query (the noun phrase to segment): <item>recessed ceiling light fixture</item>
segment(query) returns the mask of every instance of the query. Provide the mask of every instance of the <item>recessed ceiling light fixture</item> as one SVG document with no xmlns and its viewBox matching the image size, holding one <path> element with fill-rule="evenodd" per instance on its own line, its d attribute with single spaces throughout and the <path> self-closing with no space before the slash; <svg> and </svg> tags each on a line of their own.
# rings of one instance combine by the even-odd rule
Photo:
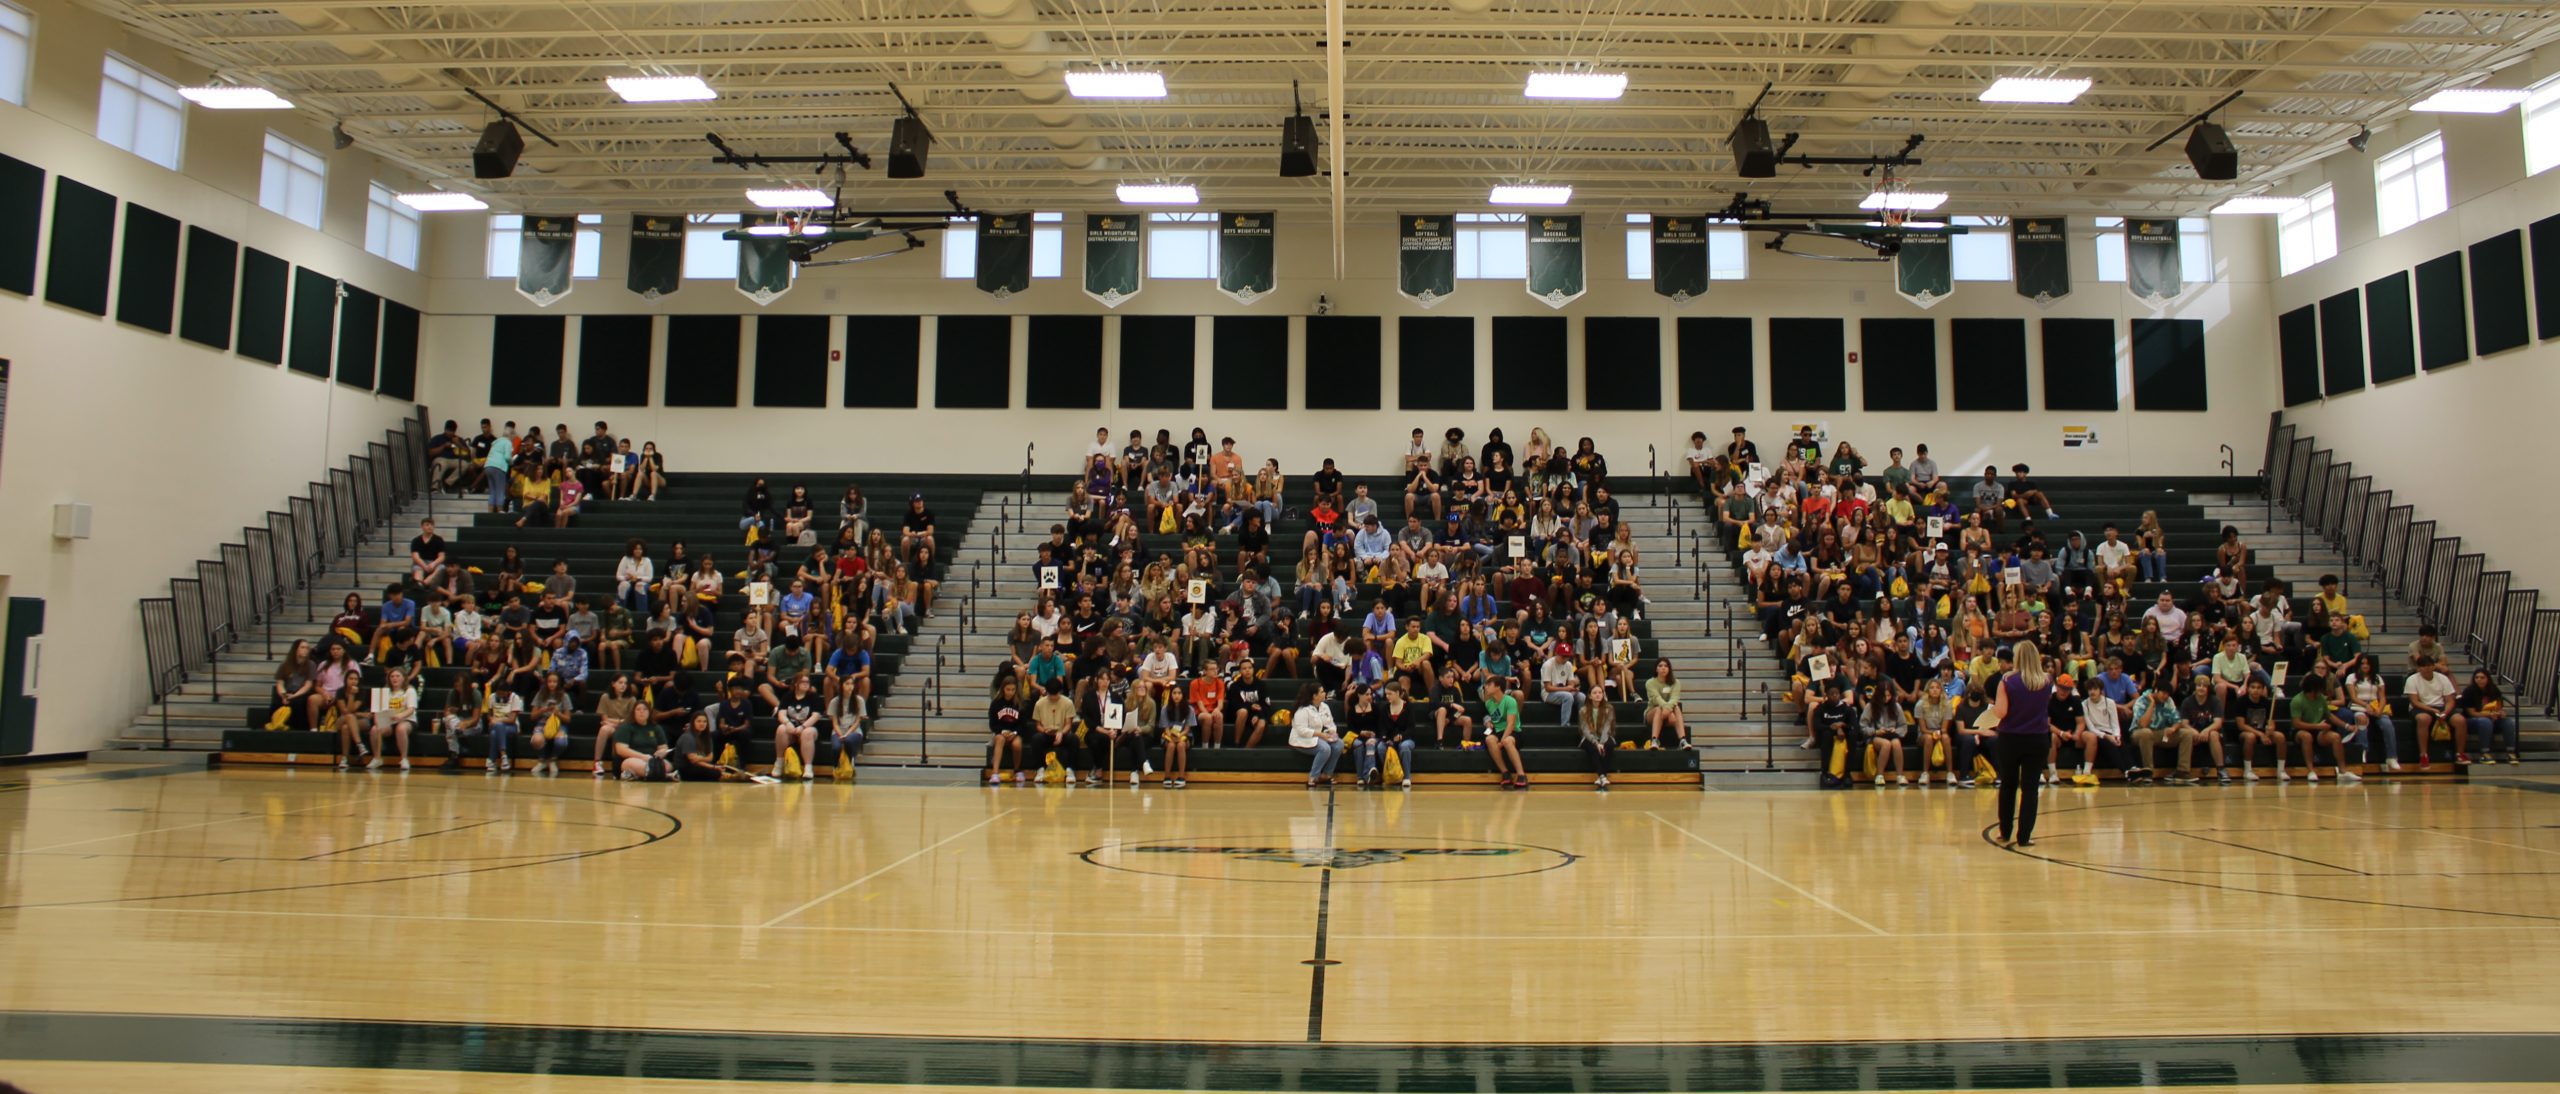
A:
<svg viewBox="0 0 2560 1094">
<path fill-rule="evenodd" d="M 1571 200 L 1573 189 L 1570 185 L 1513 184 L 1492 186 L 1488 199 L 1490 204 L 1505 205 L 1563 205 Z"/>
<path fill-rule="evenodd" d="M 1528 76 L 1523 94 L 1530 98 L 1613 100 L 1621 97 L 1629 81 L 1625 73 L 1605 73 L 1586 71 L 1563 71 L 1559 72 L 1534 72 Z"/>
<path fill-rule="evenodd" d="M 771 223 L 749 226 L 744 230 L 746 234 L 754 236 L 789 236 L 795 234 L 806 236 L 820 236 L 828 234 L 830 227 L 822 224 L 812 223 L 796 226 L 786 223 Z"/>
<path fill-rule="evenodd" d="M 2529 92 L 2516 89 L 2463 88 L 2441 90 L 2426 99 L 2411 105 L 2411 111 L 2480 114 L 2499 113 L 2525 100 Z"/>
<path fill-rule="evenodd" d="M 181 96 L 199 106 L 220 110 L 269 110 L 292 109 L 294 104 L 263 87 L 228 85 L 213 85 L 178 89 Z"/>
<path fill-rule="evenodd" d="M 2272 215 L 2296 211 L 2305 204 L 2302 198 L 2271 195 L 2249 195 L 2230 198 L 2211 210 L 2211 215 Z"/>
<path fill-rule="evenodd" d="M 1978 101 L 1996 103 L 2016 103 L 2056 105 L 2072 103 L 2091 88 L 2092 80 L 2085 78 L 2036 77 L 2013 77 L 2001 77 L 1979 95 Z"/>
<path fill-rule="evenodd" d="M 790 209 L 833 208 L 834 202 L 825 192 L 806 188 L 789 188 L 785 189 L 750 189 L 745 192 L 748 200 L 759 207 L 771 209 Z"/>
<path fill-rule="evenodd" d="M 1116 189 L 1118 199 L 1124 204 L 1139 205 L 1197 205 L 1199 198 L 1196 187 L 1186 184 L 1139 183 L 1122 183 Z"/>
<path fill-rule="evenodd" d="M 1869 194 L 1859 205 L 1860 209 L 1925 212 L 1936 210 L 1947 200 L 1948 195 L 1943 192 L 1911 191 L 1885 191 L 1879 190 Z"/>
<path fill-rule="evenodd" d="M 1079 98 L 1149 99 L 1166 97 L 1167 89 L 1162 73 L 1151 70 L 1108 68 L 1089 70 L 1071 70 L 1065 73 L 1065 80 L 1069 93 Z"/>
<path fill-rule="evenodd" d="M 719 94 L 700 77 L 691 75 L 663 76 L 609 76 L 605 83 L 627 103 L 652 103 L 715 100 Z"/>
<path fill-rule="evenodd" d="M 444 191 L 397 194 L 396 201 L 419 212 L 476 211 L 489 208 L 485 202 L 471 194 Z"/>
</svg>

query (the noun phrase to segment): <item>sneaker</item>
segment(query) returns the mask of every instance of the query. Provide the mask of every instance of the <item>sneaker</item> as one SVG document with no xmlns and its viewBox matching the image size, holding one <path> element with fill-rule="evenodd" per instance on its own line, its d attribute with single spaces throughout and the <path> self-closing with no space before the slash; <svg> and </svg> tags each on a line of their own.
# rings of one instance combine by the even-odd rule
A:
<svg viewBox="0 0 2560 1094">
<path fill-rule="evenodd" d="M 1954 785 L 1959 788 L 1968 789 L 1972 789 L 1977 787 L 1977 782 L 1974 778 L 1968 777 L 1957 781 Z"/>
<path fill-rule="evenodd" d="M 804 765 L 803 769 L 802 778 L 804 782 L 814 782 L 814 767 L 810 765 Z"/>
<path fill-rule="evenodd" d="M 2467 753 L 2457 753 L 2453 761 L 2456 766 L 2468 766 L 2472 761 Z"/>
<path fill-rule="evenodd" d="M 2289 783 L 2292 778 L 2289 773 L 2289 769 L 2284 767 L 2279 767 L 2277 771 L 2277 781 L 2281 783 Z"/>
<path fill-rule="evenodd" d="M 1004 779 L 1001 773 L 991 774 L 987 781 L 988 785 L 996 785 L 1000 786 L 1004 783 Z"/>
<path fill-rule="evenodd" d="M 383 765 L 383 760 L 378 756 L 374 756 L 368 760 L 364 767 L 368 770 L 379 770 Z"/>
<path fill-rule="evenodd" d="M 2359 783 L 2363 781 L 2362 776 L 2352 771 L 2341 771 L 2338 776 L 2338 782 L 2345 784 Z"/>
<path fill-rule="evenodd" d="M 2402 764 L 2396 759 L 2387 759 L 2384 764 L 2384 772 L 2398 772 L 2402 770 Z"/>
<path fill-rule="evenodd" d="M 1142 766 L 1141 770 L 1146 774 L 1155 774 L 1155 769 L 1151 762 L 1142 760 Z"/>
<path fill-rule="evenodd" d="M 2514 752 L 2510 752 L 2505 755 L 2503 763 L 2510 765 L 2521 765 L 2521 760 L 2520 755 Z"/>
<path fill-rule="evenodd" d="M 410 760 L 404 757 L 399 764 L 400 772 L 407 773 L 411 771 L 411 764 Z"/>
<path fill-rule="evenodd" d="M 1014 780 L 1017 785 L 1025 785 L 1032 781 L 1032 777 L 1030 773 L 1022 771 L 1015 771 Z M 1045 772 L 1042 772 L 1042 779 L 1045 780 Z"/>
<path fill-rule="evenodd" d="M 593 777 L 599 779 L 605 778 L 607 773 L 606 767 L 603 763 L 599 762 L 594 765 Z"/>
<path fill-rule="evenodd" d="M 1043 769 L 1032 776 L 1031 781 L 1037 783 L 1047 783 L 1046 771 Z M 1017 781 L 1021 780 L 1022 776 L 1022 772 L 1017 772 Z"/>
<path fill-rule="evenodd" d="M 1133 788 L 1141 785 L 1141 776 L 1140 772 L 1132 771 L 1129 776 L 1129 780 L 1130 784 Z"/>
<path fill-rule="evenodd" d="M 1410 776 L 1403 778 L 1400 785 L 1402 789 L 1410 789 L 1413 784 Z"/>
<path fill-rule="evenodd" d="M 1801 742 L 1797 747 L 1801 750 L 1812 751 L 1816 746 L 1813 738 L 1808 737 Z"/>
<path fill-rule="evenodd" d="M 2307 770 L 2307 781 L 2314 783 L 2320 782 L 2315 768 Z"/>
<path fill-rule="evenodd" d="M 2228 786 L 2233 781 L 2229 771 L 2225 769 L 2218 772 L 2218 781 L 2220 785 Z M 2254 772 L 2252 772 L 2251 779 L 2255 778 Z"/>
<path fill-rule="evenodd" d="M 351 765 L 347 757 L 342 756 L 337 759 L 335 769 L 339 771 L 346 771 L 350 769 Z"/>
<path fill-rule="evenodd" d="M 1896 787 L 1908 787 L 1910 784 L 1907 776 L 1897 775 L 1895 783 Z M 1925 788 L 1925 780 L 1923 785 Z"/>
<path fill-rule="evenodd" d="M 2245 780 L 2252 783 L 2261 781 L 2261 777 L 2253 766 L 2245 769 Z M 2227 773 L 2226 773 L 2223 781 L 2229 781 Z"/>
</svg>

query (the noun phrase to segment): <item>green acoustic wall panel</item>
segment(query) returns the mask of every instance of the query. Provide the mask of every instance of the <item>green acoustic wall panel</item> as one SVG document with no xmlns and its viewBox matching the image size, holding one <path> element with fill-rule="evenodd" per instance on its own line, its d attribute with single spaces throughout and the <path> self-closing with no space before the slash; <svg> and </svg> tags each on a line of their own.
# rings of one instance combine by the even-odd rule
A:
<svg viewBox="0 0 2560 1094">
<path fill-rule="evenodd" d="M 1862 407 L 1870 411 L 1935 411 L 1938 407 L 1937 366 L 1934 321 L 1924 318 L 1869 318 L 1860 320 L 1862 353 L 1861 364 Z"/>
<path fill-rule="evenodd" d="M 848 315 L 844 365 L 844 405 L 849 407 L 912 408 L 918 405 L 919 391 L 921 318 L 913 315 Z"/>
<path fill-rule="evenodd" d="M 2022 411 L 2029 410 L 2027 324 L 2023 319 L 1979 318 L 1950 319 L 1952 406 L 1957 411 Z"/>
<path fill-rule="evenodd" d="M 677 315 L 669 317 L 663 401 L 669 407 L 733 407 L 737 405 L 742 333 L 741 317 L 734 315 Z"/>
<path fill-rule="evenodd" d="M 2407 271 L 2400 271 L 2366 284 L 2365 291 L 2368 365 L 2372 384 L 2378 385 L 2415 374 L 2417 366 L 2410 278 Z"/>
<path fill-rule="evenodd" d="M 1382 319 L 1376 316 L 1334 316 L 1309 316 L 1305 322 L 1304 406 L 1309 409 L 1380 410 L 1383 396 Z"/>
<path fill-rule="evenodd" d="M 43 204 L 44 170 L 32 164 L 0 154 L 0 290 L 31 297 L 35 290 Z"/>
<path fill-rule="evenodd" d="M 1662 321 L 1652 317 L 1594 317 L 1584 319 L 1585 349 L 1584 408 L 1591 410 L 1659 411 L 1662 400 Z"/>
<path fill-rule="evenodd" d="M 291 273 L 291 264 L 253 248 L 242 248 L 238 313 L 238 352 L 243 356 L 271 364 L 281 364 L 284 359 L 287 307 Z"/>
<path fill-rule="evenodd" d="M 1757 393 L 1752 320 L 1747 317 L 1683 317 L 1676 320 L 1678 407 L 1685 411 L 1714 410 L 1752 411 L 1756 408 Z"/>
<path fill-rule="evenodd" d="M 183 284 L 178 327 L 180 337 L 218 350 L 231 348 L 240 248 L 232 239 L 191 225 L 187 231 Z"/>
<path fill-rule="evenodd" d="M 1845 411 L 1847 407 L 1844 321 L 1835 318 L 1775 317 L 1769 320 L 1771 410 L 1782 411 Z"/>
<path fill-rule="evenodd" d="M 1474 410 L 1476 399 L 1474 384 L 1474 319 L 1464 316 L 1399 316 L 1399 408 L 1406 410 Z"/>
<path fill-rule="evenodd" d="M 306 267 L 295 267 L 293 281 L 290 338 L 286 363 L 289 369 L 320 377 L 331 375 L 336 315 L 338 308 L 338 282 L 333 278 Z"/>
<path fill-rule="evenodd" d="M 561 404 L 565 344 L 566 316 L 554 314 L 536 315 L 501 315 L 494 318 L 490 355 L 490 404 L 499 407 L 555 407 Z"/>
<path fill-rule="evenodd" d="M 369 391 L 373 390 L 377 380 L 378 342 L 380 331 L 380 298 L 368 291 L 348 284 L 340 309 L 338 325 L 336 373 L 339 383 Z"/>
<path fill-rule="evenodd" d="M 1196 323 L 1195 316 L 1144 316 L 1121 316 L 1118 352 L 1119 403 L 1122 408 L 1189 410 L 1195 407 Z M 1285 329 L 1282 333 L 1285 350 Z"/>
<path fill-rule="evenodd" d="M 1212 321 L 1212 405 L 1214 409 L 1281 410 L 1288 408 L 1288 381 L 1289 319 L 1279 316 L 1217 316 Z"/>
<path fill-rule="evenodd" d="M 420 315 L 417 310 L 399 302 L 386 300 L 383 306 L 380 367 L 377 390 L 382 395 L 405 400 L 414 399 L 420 325 Z"/>
<path fill-rule="evenodd" d="M 2208 373 L 2204 324 L 2201 320 L 2137 318 L 2131 324 L 2134 406 L 2137 411 L 2202 411 L 2208 409 Z"/>
<path fill-rule="evenodd" d="M 2457 251 L 2421 263 L 2415 268 L 2419 330 L 2420 359 L 2422 367 L 2430 371 L 2466 362 L 2471 356 L 2467 294 L 2465 286 L 2462 253 Z"/>
<path fill-rule="evenodd" d="M 2119 408 L 2115 321 L 2101 318 L 2070 318 L 2048 317 L 2040 321 L 2045 410 L 2112 411 Z"/>
<path fill-rule="evenodd" d="M 119 264 L 116 315 L 118 322 L 165 334 L 171 332 L 176 304 L 179 263 L 180 223 L 174 218 L 137 204 L 128 203 L 125 208 L 121 260 Z"/>
<path fill-rule="evenodd" d="M 115 243 L 115 196 L 68 178 L 57 176 L 49 248 L 46 261 L 45 298 L 51 302 L 99 316 L 107 314 L 110 269 Z"/>
</svg>

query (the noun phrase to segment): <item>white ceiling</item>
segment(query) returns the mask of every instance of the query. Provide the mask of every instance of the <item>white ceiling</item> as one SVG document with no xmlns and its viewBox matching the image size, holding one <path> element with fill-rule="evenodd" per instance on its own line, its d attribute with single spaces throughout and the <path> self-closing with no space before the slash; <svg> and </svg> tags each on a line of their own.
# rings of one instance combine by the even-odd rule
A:
<svg viewBox="0 0 2560 1094">
<path fill-rule="evenodd" d="M 1639 211 L 1720 206 L 1738 188 L 1789 207 L 1850 205 L 1873 184 L 1853 168 L 1784 168 L 1777 180 L 1738 180 L 1724 136 L 1764 83 L 1775 83 L 1762 115 L 1816 156 L 1884 154 L 1925 133 L 1912 182 L 1954 194 L 1949 212 L 2192 211 L 2337 150 L 2344 138 L 2441 86 L 2465 84 L 2560 38 L 2560 4 L 2549 0 L 2462 0 L 2426 6 L 2340 0 L 2271 4 L 2216 0 L 1617 0 L 1354 0 L 1178 0 L 1120 5 L 1067 0 L 443 0 L 439 2 L 86 0 L 236 80 L 277 87 L 323 125 L 338 120 L 366 148 L 512 210 L 735 210 L 745 185 L 810 180 L 712 164 L 706 130 L 749 154 L 817 155 L 845 130 L 878 166 L 850 174 L 845 200 L 856 209 L 938 209 L 945 188 L 977 208 L 1103 209 L 1120 180 L 1195 182 L 1207 207 L 1391 211 L 1482 207 L 1488 186 L 1517 180 L 1573 184 L 1581 209 Z M 2239 183 L 2199 183 L 2176 142 L 2142 149 L 2233 89 L 2248 93 L 2217 116 L 2243 149 Z M 471 183 L 469 147 L 490 113 L 460 89 L 482 91 L 560 143 L 531 140 L 513 179 Z M 1329 178 L 1279 179 L 1275 144 L 1295 80 L 1326 138 L 1323 166 L 1347 165 L 1338 207 Z M 1061 72 L 1100 61 L 1161 67 L 1172 94 L 1149 103 L 1097 103 L 1064 97 Z M 1552 104 L 1521 97 L 1528 71 L 1576 62 L 1630 73 L 1630 92 L 1615 103 Z M 893 81 L 918 105 L 937 137 L 926 180 L 885 179 Z M 1990 105 L 1975 96 L 1998 75 L 2089 76 L 2097 88 L 2070 107 Z M 714 103 L 623 104 L 602 81 L 629 72 L 701 74 L 722 92 Z M 1339 64 L 1328 61 L 1328 14 L 1344 28 Z M 1329 110 L 1344 106 L 1338 143 Z"/>
</svg>

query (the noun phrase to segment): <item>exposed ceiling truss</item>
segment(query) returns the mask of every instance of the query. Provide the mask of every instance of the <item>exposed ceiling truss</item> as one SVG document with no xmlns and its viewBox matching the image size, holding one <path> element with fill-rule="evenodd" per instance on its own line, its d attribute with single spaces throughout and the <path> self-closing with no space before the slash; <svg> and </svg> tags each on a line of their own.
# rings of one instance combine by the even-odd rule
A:
<svg viewBox="0 0 2560 1094">
<path fill-rule="evenodd" d="M 744 152 L 814 154 L 842 130 L 876 153 L 900 111 L 891 80 L 921 109 L 937 138 L 926 180 L 893 183 L 876 170 L 849 176 L 847 200 L 882 207 L 933 207 L 947 188 L 976 208 L 1104 209 L 1118 181 L 1194 182 L 1209 207 L 1347 210 L 1352 215 L 1483 206 L 1488 186 L 1517 180 L 1572 184 L 1581 209 L 1628 212 L 1719 207 L 1736 188 L 1794 203 L 1852 204 L 1873 182 L 1852 168 L 1785 169 L 1777 180 L 1738 180 L 1723 138 L 1765 82 L 1775 86 L 1761 114 L 1812 155 L 1883 155 L 1926 133 L 1913 185 L 1951 192 L 1950 212 L 2193 211 L 2336 151 L 2345 137 L 2443 86 L 2465 84 L 2560 38 L 2560 4 L 2545 0 L 2458 0 L 2432 5 L 2333 0 L 2274 4 L 2216 0 L 1340 0 L 1340 63 L 1328 65 L 1327 0 L 1169 0 L 1131 5 L 1078 0 L 439 0 L 435 2 L 86 0 L 232 79 L 270 85 L 384 157 L 515 210 L 734 210 L 746 184 L 788 181 L 710 163 L 709 130 Z M 2148 154 L 2142 148 L 2233 89 L 2248 93 L 2217 117 L 2243 149 L 2239 183 L 2200 183 L 2174 142 Z M 530 144 L 513 179 L 472 182 L 469 149 L 491 113 L 461 90 L 482 90 L 561 144 Z M 1097 103 L 1064 96 L 1066 66 L 1124 62 L 1163 69 L 1172 95 L 1149 103 Z M 1322 164 L 1343 178 L 1279 179 L 1275 141 L 1296 80 L 1329 136 Z M 1520 95 L 1527 72 L 1577 63 L 1629 73 L 1630 92 L 1617 102 L 1553 104 Z M 2070 106 L 1985 105 L 1975 96 L 1999 75 L 2088 76 L 2097 87 Z M 621 103 L 602 80 L 629 73 L 700 74 L 721 91 L 712 103 Z"/>
</svg>

